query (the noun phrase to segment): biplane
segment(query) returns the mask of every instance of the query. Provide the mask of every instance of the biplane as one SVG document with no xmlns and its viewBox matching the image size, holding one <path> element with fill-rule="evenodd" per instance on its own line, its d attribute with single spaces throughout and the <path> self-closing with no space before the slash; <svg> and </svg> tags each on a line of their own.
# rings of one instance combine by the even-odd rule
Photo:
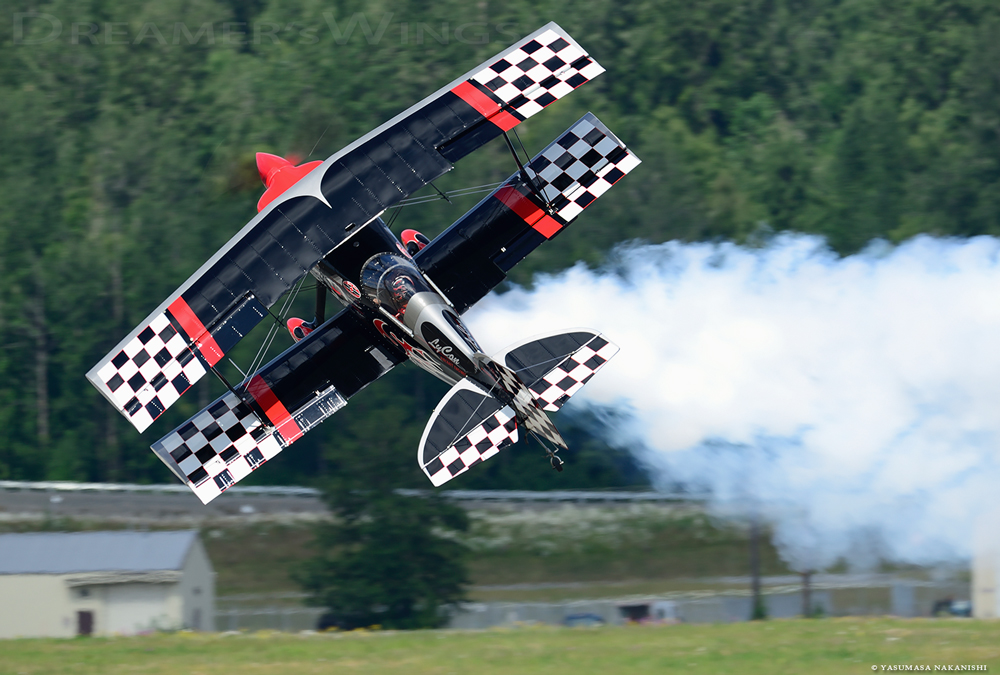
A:
<svg viewBox="0 0 1000 675">
<path fill-rule="evenodd" d="M 255 217 L 86 374 L 89 380 L 141 433 L 210 370 L 225 383 L 228 392 L 152 445 L 153 452 L 206 504 L 346 405 L 352 396 L 402 362 L 409 361 L 453 386 L 431 414 L 418 448 L 418 464 L 436 487 L 519 441 L 519 430 L 538 439 L 555 469 L 563 469 L 557 452 L 567 445 L 546 413 L 559 410 L 617 351 L 617 347 L 596 331 L 581 329 L 535 337 L 487 357 L 460 316 L 506 278 L 507 273 L 540 244 L 556 236 L 640 161 L 594 114 L 586 114 L 534 157 L 522 162 L 507 132 L 605 70 L 557 25 L 551 22 L 326 159 L 297 166 L 275 155 L 258 154 L 258 169 L 266 187 Z M 397 239 L 381 216 L 453 168 L 454 162 L 502 135 L 518 169 L 433 241 L 410 229 Z M 218 370 L 220 360 L 308 275 L 317 280 L 316 312 L 310 321 L 294 318 L 286 323 L 294 344 L 234 386 Z M 328 320 L 325 316 L 326 295 L 333 294 L 345 307 Z"/>
</svg>

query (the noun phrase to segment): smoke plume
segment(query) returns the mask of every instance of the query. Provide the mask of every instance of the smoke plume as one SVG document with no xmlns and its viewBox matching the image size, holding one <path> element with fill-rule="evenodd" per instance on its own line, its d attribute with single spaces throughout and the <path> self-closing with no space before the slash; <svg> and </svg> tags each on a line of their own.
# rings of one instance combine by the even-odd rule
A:
<svg viewBox="0 0 1000 675">
<path fill-rule="evenodd" d="M 630 448 L 663 485 L 678 482 L 711 492 L 716 509 L 757 514 L 772 524 L 781 555 L 796 569 L 821 569 L 842 558 L 861 566 L 881 558 L 917 564 L 969 557 L 975 515 L 996 503 L 1000 476 L 1000 240 L 984 237 L 961 241 L 919 237 L 897 247 L 876 243 L 860 254 L 838 258 L 816 236 L 779 236 L 765 248 L 751 249 L 729 244 L 632 245 L 616 250 L 607 268 L 594 272 L 581 264 L 557 275 L 536 277 L 533 290 L 518 288 L 486 298 L 467 319 L 488 352 L 534 334 L 573 327 L 598 328 L 622 350 L 570 403 L 608 413 L 602 433 L 611 444 Z"/>
</svg>

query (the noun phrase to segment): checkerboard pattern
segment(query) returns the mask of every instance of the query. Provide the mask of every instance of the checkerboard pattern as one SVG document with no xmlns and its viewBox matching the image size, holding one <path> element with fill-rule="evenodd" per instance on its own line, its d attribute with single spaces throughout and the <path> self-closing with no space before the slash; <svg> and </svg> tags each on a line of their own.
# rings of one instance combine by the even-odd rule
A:
<svg viewBox="0 0 1000 675">
<path fill-rule="evenodd" d="M 577 217 L 582 210 L 602 195 L 621 178 L 637 166 L 641 161 L 630 151 L 592 114 L 588 113 L 529 163 L 528 167 L 541 182 L 540 189 L 559 215 L 568 222 Z"/>
<path fill-rule="evenodd" d="M 618 347 L 598 334 L 585 345 L 573 353 L 528 388 L 531 394 L 543 410 L 551 412 L 557 411 L 619 351 Z"/>
<path fill-rule="evenodd" d="M 471 79 L 490 91 L 505 104 L 505 109 L 513 110 L 523 119 L 527 119 L 555 101 L 604 72 L 604 68 L 599 65 L 577 46 L 572 44 L 553 30 L 549 29 L 510 52 L 476 73 Z"/>
<path fill-rule="evenodd" d="M 491 365 L 495 368 L 500 377 L 500 384 L 509 393 L 514 396 L 513 404 L 518 415 L 523 421 L 526 429 L 544 438 L 560 448 L 566 449 L 567 445 L 558 430 L 549 418 L 535 403 L 530 392 L 515 374 L 504 366 L 494 361 Z"/>
<path fill-rule="evenodd" d="M 189 485 L 202 502 L 206 504 L 282 450 L 287 445 L 280 435 L 271 427 L 264 425 L 251 408 L 230 391 L 184 424 L 153 444 L 152 449 L 169 466 L 173 463 L 186 478 Z"/>
<path fill-rule="evenodd" d="M 518 436 L 516 415 L 509 406 L 505 406 L 467 434 L 450 446 L 423 468 L 434 486 L 438 487 L 467 470 L 472 466 L 486 460 L 505 448 L 517 442 Z"/>
<path fill-rule="evenodd" d="M 203 363 L 187 346 L 185 339 L 170 322 L 165 312 L 154 318 L 151 323 L 97 371 L 97 377 L 106 389 L 105 394 L 139 431 L 143 431 L 186 391 L 207 372 Z"/>
</svg>

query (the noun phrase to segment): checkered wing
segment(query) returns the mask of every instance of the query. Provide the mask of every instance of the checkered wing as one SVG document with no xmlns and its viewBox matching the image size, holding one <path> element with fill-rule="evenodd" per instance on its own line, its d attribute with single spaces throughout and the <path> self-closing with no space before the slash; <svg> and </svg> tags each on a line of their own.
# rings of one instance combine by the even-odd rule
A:
<svg viewBox="0 0 1000 675">
<path fill-rule="evenodd" d="M 466 379 L 456 384 L 436 407 L 425 429 L 418 451 L 418 462 L 434 486 L 439 486 L 464 472 L 474 465 L 486 460 L 518 440 L 517 420 L 514 411 L 483 391 L 479 386 Z"/>
<path fill-rule="evenodd" d="M 205 365 L 189 347 L 188 342 L 172 323 L 165 312 L 157 315 L 134 337 L 110 355 L 96 370 L 92 379 L 101 391 L 133 424 L 141 433 L 163 412 L 207 372 Z"/>
<path fill-rule="evenodd" d="M 529 163 L 528 168 L 539 180 L 542 193 L 562 219 L 568 222 L 577 217 L 581 212 L 639 164 L 640 160 L 592 114 L 588 113 Z"/>
<path fill-rule="evenodd" d="M 477 302 L 506 278 L 508 272 L 538 246 L 562 232 L 579 214 L 641 162 L 615 135 L 592 114 L 588 113 L 528 163 L 527 168 L 532 184 L 528 186 L 519 172 L 512 176 L 416 255 L 416 262 L 462 313 Z"/>
<path fill-rule="evenodd" d="M 153 444 L 152 449 L 171 470 L 192 489 L 202 502 L 206 504 L 282 450 L 287 444 L 275 428 L 264 425 L 249 405 L 230 392 L 214 402 L 190 420 Z"/>
<path fill-rule="evenodd" d="M 290 415 L 290 425 L 299 431 L 298 435 L 287 437 L 289 424 L 283 427 L 263 423 L 248 401 L 244 401 L 231 392 L 218 399 L 198 414 L 152 445 L 153 452 L 206 504 L 298 439 L 304 433 L 347 404 L 347 400 L 333 386 L 313 397 L 308 405 Z"/>
<path fill-rule="evenodd" d="M 604 69 L 595 61 L 567 34 L 552 23 L 541 32 L 502 54 L 488 65 L 477 72 L 468 81 L 468 88 L 474 88 L 501 108 L 500 115 L 489 116 L 496 124 L 510 128 L 530 117 L 583 84 L 603 73 Z M 502 124 L 497 118 L 506 119 L 506 124 Z"/>
<path fill-rule="evenodd" d="M 237 389 L 239 395 L 229 392 L 152 445 L 153 451 L 179 479 L 188 485 L 205 504 L 210 501 L 341 409 L 352 396 L 406 359 L 402 351 L 379 339 L 370 322 L 346 308 L 259 370 Z"/>
<path fill-rule="evenodd" d="M 544 411 L 556 412 L 577 392 L 618 352 L 618 347 L 609 341 L 601 334 L 587 330 L 575 331 L 539 336 L 510 347 L 495 358 L 499 361 L 503 361 L 526 385 L 531 395 Z"/>
</svg>

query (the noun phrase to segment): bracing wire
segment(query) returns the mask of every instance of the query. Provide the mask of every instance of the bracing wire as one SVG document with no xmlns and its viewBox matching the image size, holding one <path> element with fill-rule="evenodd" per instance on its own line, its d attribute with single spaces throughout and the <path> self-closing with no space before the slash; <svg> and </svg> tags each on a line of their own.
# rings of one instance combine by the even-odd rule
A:
<svg viewBox="0 0 1000 675">
<path fill-rule="evenodd" d="M 277 322 L 270 326 L 269 330 L 252 362 L 250 367 L 247 372 L 253 374 L 262 363 L 277 334 L 279 326 Z M 307 275 L 305 274 L 290 294 L 286 295 L 285 300 L 279 312 L 279 321 L 285 317 L 296 297 L 303 287 Z M 247 376 L 241 369 L 237 368 L 246 380 Z"/>
<path fill-rule="evenodd" d="M 240 373 L 243 378 L 243 380 L 247 380 L 247 376 L 245 372 L 240 369 L 238 365 L 232 360 L 232 358 L 227 357 L 229 361 L 233 366 Z"/>
<path fill-rule="evenodd" d="M 327 125 L 327 126 L 317 140 L 307 156 L 308 157 L 312 155 L 319 143 L 325 135 L 331 125 Z"/>
<path fill-rule="evenodd" d="M 525 156 L 525 166 L 527 167 L 530 162 L 530 156 L 527 151 L 523 143 L 520 138 L 516 128 L 512 129 L 512 130 Z"/>
<path fill-rule="evenodd" d="M 458 189 L 432 195 L 426 195 L 405 199 L 388 208 L 397 209 L 405 206 L 409 206 L 440 201 L 446 198 L 467 196 L 491 191 L 503 184 L 503 181 L 495 183 L 487 184 Z"/>
</svg>

